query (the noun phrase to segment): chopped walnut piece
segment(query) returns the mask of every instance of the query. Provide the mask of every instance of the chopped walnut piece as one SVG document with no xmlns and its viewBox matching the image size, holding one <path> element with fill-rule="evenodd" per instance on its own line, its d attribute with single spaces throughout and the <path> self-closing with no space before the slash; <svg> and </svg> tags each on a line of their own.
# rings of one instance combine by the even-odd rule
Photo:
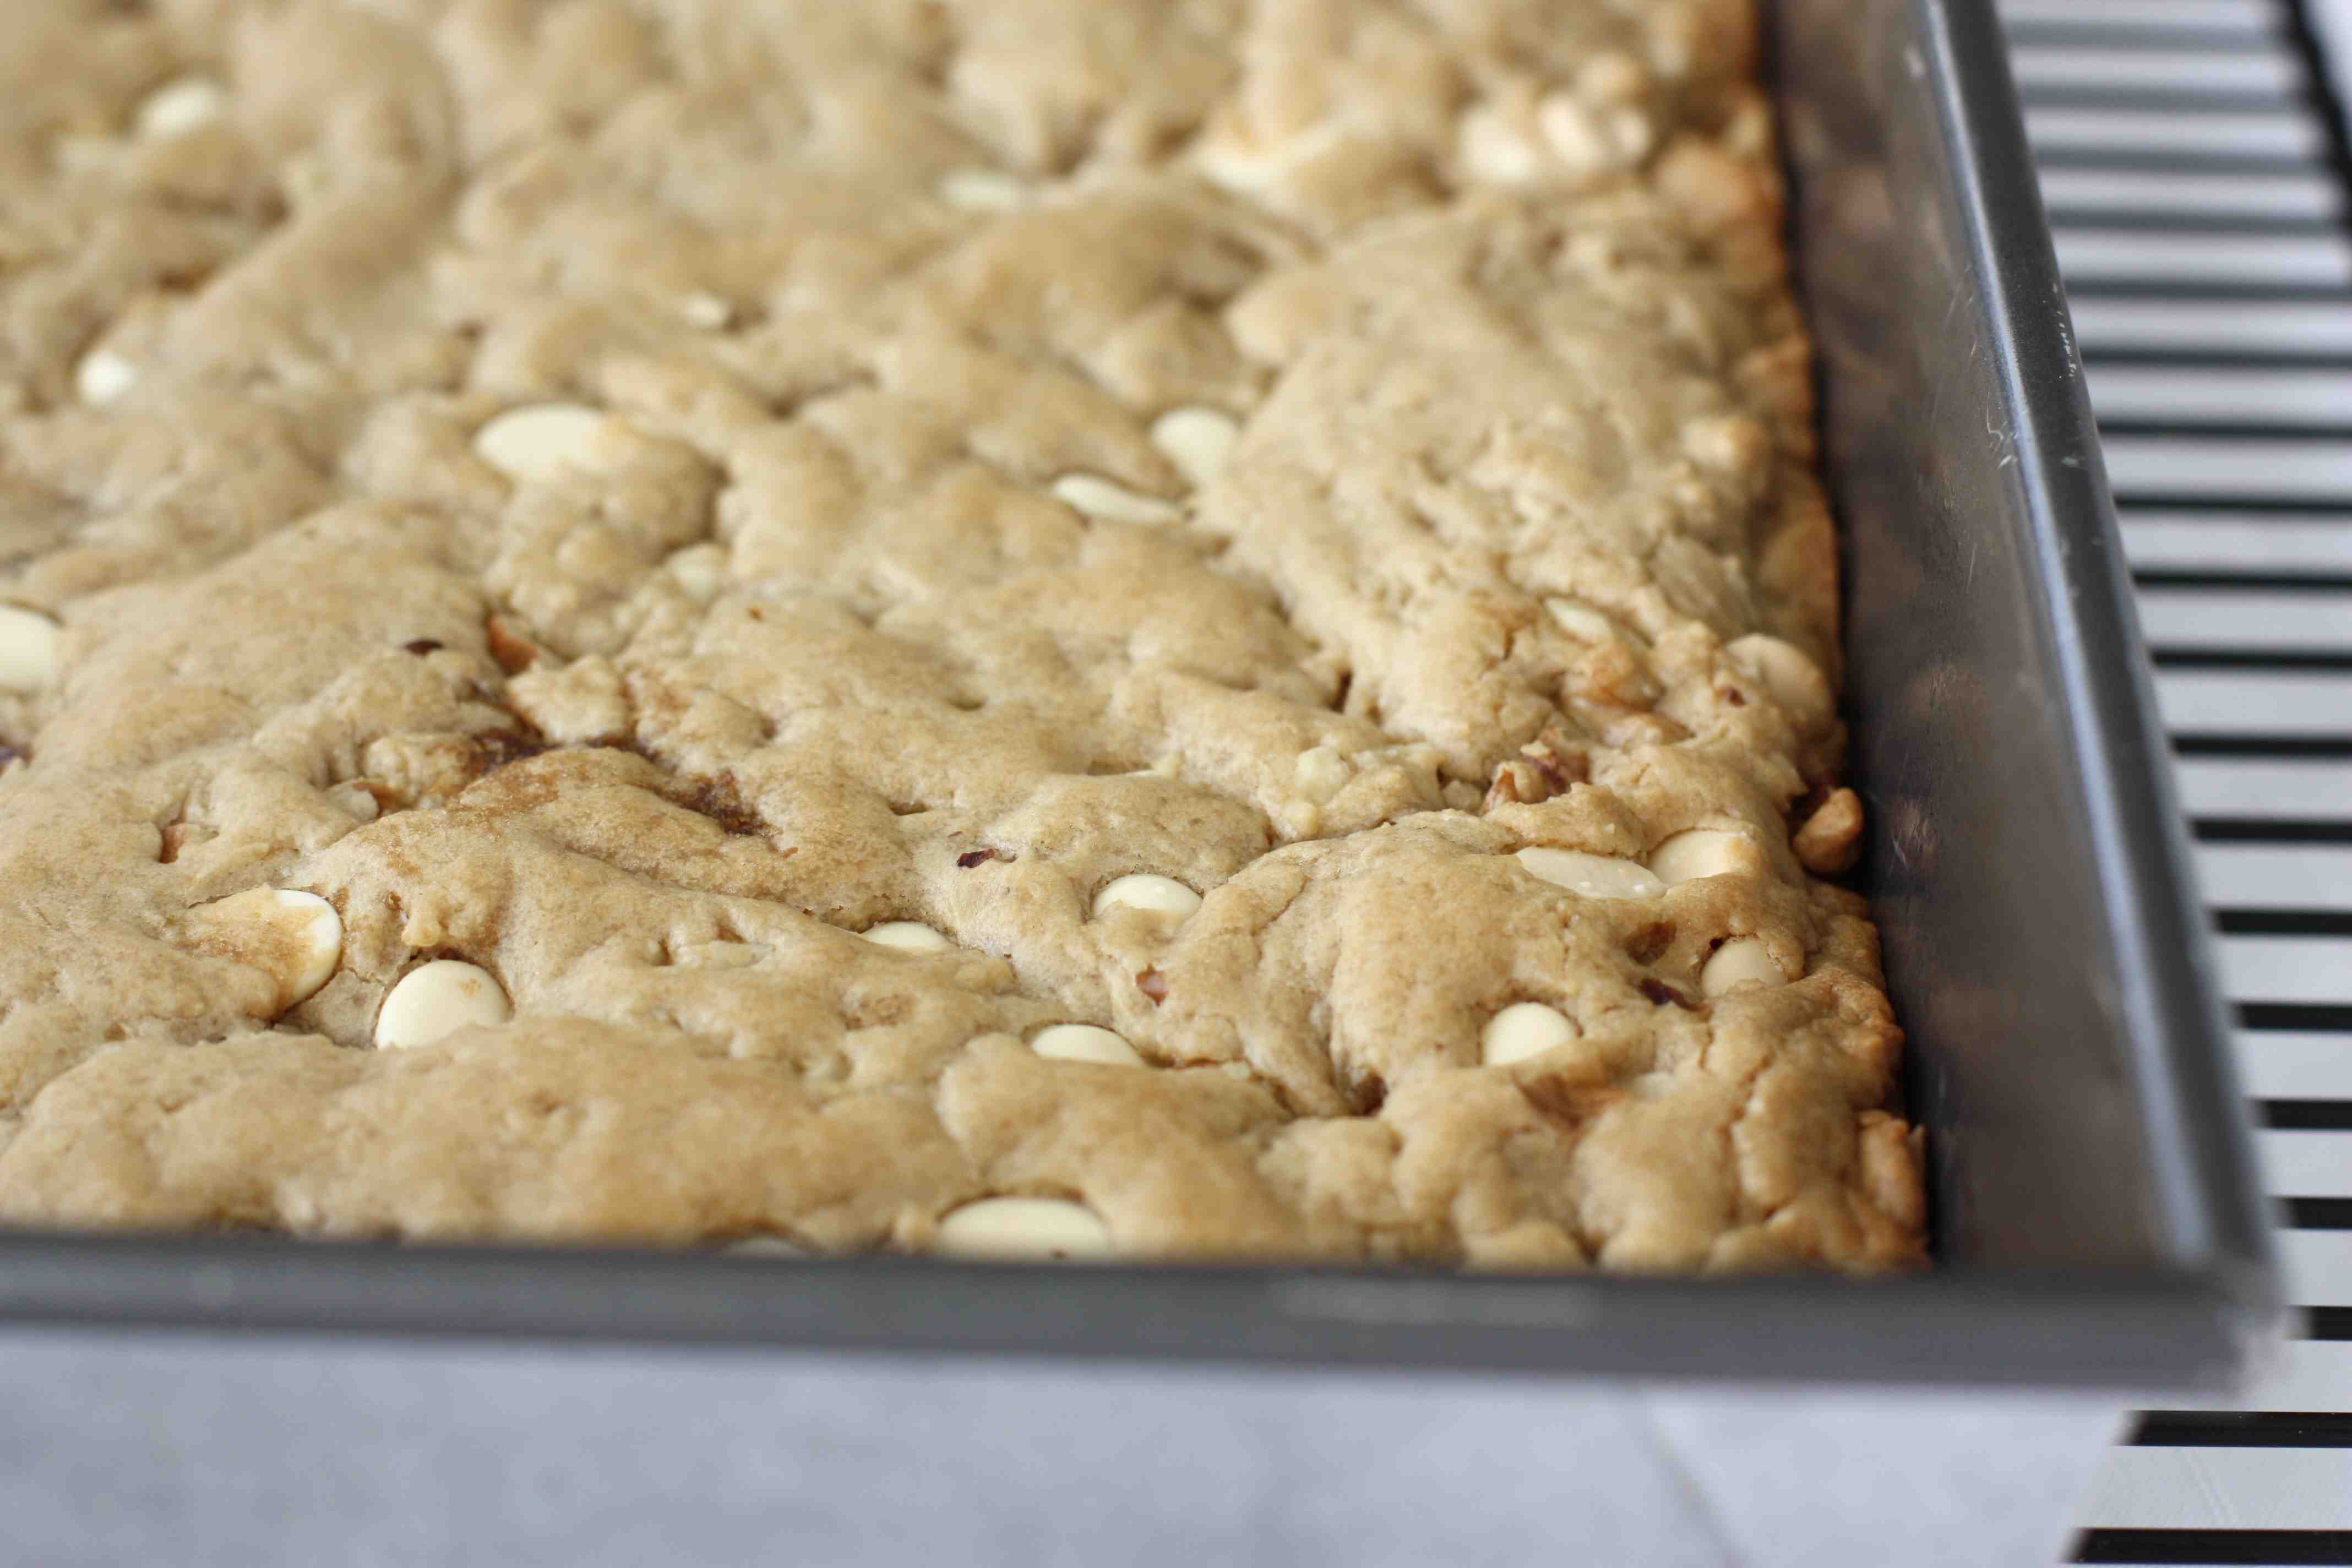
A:
<svg viewBox="0 0 2352 1568">
<path fill-rule="evenodd" d="M 1532 763 L 1523 759 L 1512 759 L 1497 766 L 1481 809 L 1490 812 L 1504 804 L 1537 804 L 1549 797 L 1550 793 L 1540 773 Z"/>
<path fill-rule="evenodd" d="M 1572 1127 L 1581 1127 L 1627 1097 L 1625 1089 L 1613 1083 L 1585 1080 L 1570 1072 L 1555 1072 L 1520 1078 L 1516 1085 L 1521 1096 L 1541 1115 Z"/>
<path fill-rule="evenodd" d="M 478 761 L 478 771 L 483 773 L 542 754 L 552 748 L 541 736 L 520 731 L 494 731 L 482 732 L 471 738 Z"/>
<path fill-rule="evenodd" d="M 1687 1010 L 1696 1010 L 1696 1005 L 1677 988 L 1652 977 L 1645 977 L 1639 981 L 1638 988 L 1643 995 L 1655 1005 L 1672 1005 Z"/>
<path fill-rule="evenodd" d="M 1645 709 L 1656 699 L 1660 687 L 1640 654 L 1622 642 L 1612 640 L 1589 648 L 1578 661 L 1565 683 L 1572 695 L 1609 708 Z"/>
<path fill-rule="evenodd" d="M 1137 974 L 1137 984 L 1139 991 L 1156 1005 L 1165 1002 L 1170 990 L 1165 977 L 1157 968 L 1149 968 Z"/>
<path fill-rule="evenodd" d="M 1795 834 L 1791 844 L 1801 864 L 1816 876 L 1835 877 L 1851 870 L 1859 858 L 1864 817 L 1863 806 L 1856 794 L 1849 787 L 1833 790 Z"/>
<path fill-rule="evenodd" d="M 1556 728 L 1548 728 L 1537 740 L 1521 748 L 1520 755 L 1499 765 L 1483 806 L 1489 811 L 1503 804 L 1538 804 L 1566 792 L 1574 784 L 1590 780 L 1590 756 Z"/>
<path fill-rule="evenodd" d="M 487 622 L 488 646 L 492 656 L 505 673 L 511 676 L 530 668 L 545 652 L 541 647 L 505 616 L 492 615 Z"/>
<path fill-rule="evenodd" d="M 1563 792 L 1570 784 L 1590 780 L 1590 757 L 1581 744 L 1571 741 L 1562 730 L 1555 726 L 1547 728 L 1535 741 L 1521 748 L 1521 755 L 1538 768 L 1551 784 L 1555 794 Z"/>
<path fill-rule="evenodd" d="M 218 830 L 207 825 L 180 820 L 165 825 L 161 831 L 160 847 L 157 857 L 161 864 L 175 864 L 189 847 L 208 842 L 218 836 Z"/>
</svg>

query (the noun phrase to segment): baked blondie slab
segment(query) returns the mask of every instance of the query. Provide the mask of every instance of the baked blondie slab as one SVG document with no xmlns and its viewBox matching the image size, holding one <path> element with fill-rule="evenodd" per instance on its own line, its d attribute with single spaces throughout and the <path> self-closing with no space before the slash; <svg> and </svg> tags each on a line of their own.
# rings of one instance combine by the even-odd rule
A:
<svg viewBox="0 0 2352 1568">
<path fill-rule="evenodd" d="M 1147 1257 L 1325 1257 L 1538 1268 L 1892 1268 L 1923 1257 L 1918 1144 L 1895 1104 L 1899 1045 L 1851 868 L 1862 814 L 1839 780 L 1834 567 L 1751 15 L 1740 0 L 158 0 L 0 6 L 0 1218 L 17 1223 Z"/>
</svg>

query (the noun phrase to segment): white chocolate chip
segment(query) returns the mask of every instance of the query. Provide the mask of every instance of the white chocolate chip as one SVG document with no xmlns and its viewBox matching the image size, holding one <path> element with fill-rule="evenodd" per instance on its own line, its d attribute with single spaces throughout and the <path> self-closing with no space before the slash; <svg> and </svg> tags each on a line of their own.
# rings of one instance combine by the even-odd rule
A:
<svg viewBox="0 0 2352 1568">
<path fill-rule="evenodd" d="M 1261 146 L 1249 146 L 1234 138 L 1201 143 L 1196 158 L 1202 177 L 1225 190 L 1255 195 L 1270 190 L 1291 174 L 1341 145 L 1347 138 L 1347 127 L 1337 120 L 1325 121 L 1292 135 Z"/>
<path fill-rule="evenodd" d="M 319 895 L 293 889 L 269 889 L 272 920 L 291 934 L 299 963 L 291 978 L 295 1002 L 303 999 L 321 989 L 332 976 L 341 959 L 343 926 L 332 904 Z"/>
<path fill-rule="evenodd" d="M 1640 108 L 1625 105 L 1612 109 L 1603 117 L 1602 123 L 1621 163 L 1626 165 L 1635 164 L 1645 159 L 1655 144 L 1655 130 L 1648 116 Z"/>
<path fill-rule="evenodd" d="M 1040 1057 L 1126 1066 L 1145 1066 L 1144 1059 L 1121 1035 L 1107 1028 L 1081 1024 L 1063 1024 L 1046 1026 L 1029 1041 L 1032 1049 Z"/>
<path fill-rule="evenodd" d="M 1538 108 L 1537 125 L 1560 162 L 1574 173 L 1586 174 L 1607 168 L 1613 163 L 1612 150 L 1589 108 L 1569 94 L 1562 92 L 1549 95 Z"/>
<path fill-rule="evenodd" d="M 37 612 L 13 605 L 0 605 L 0 691 L 29 693 L 43 689 L 55 680 L 58 660 L 59 628 L 53 620 Z"/>
<path fill-rule="evenodd" d="M 75 389 L 79 400 L 89 406 L 105 406 L 119 402 L 135 387 L 141 378 L 139 369 L 131 361 L 110 350 L 97 349 L 83 356 L 75 369 Z"/>
<path fill-rule="evenodd" d="M 1181 512 L 1177 506 L 1161 499 L 1139 494 L 1094 474 L 1073 473 L 1055 479 L 1050 490 L 1057 499 L 1092 519 L 1143 524 L 1168 524 L 1181 520 Z"/>
<path fill-rule="evenodd" d="M 1787 980 L 1762 942 L 1755 937 L 1744 937 L 1727 942 L 1706 961 L 1700 973 L 1700 987 L 1705 996 L 1718 996 L 1747 984 L 1781 985 Z"/>
<path fill-rule="evenodd" d="M 1239 421 L 1221 411 L 1195 405 L 1171 410 L 1154 422 L 1150 434 L 1152 441 L 1195 489 L 1206 487 L 1223 471 L 1240 436 Z"/>
<path fill-rule="evenodd" d="M 1770 436 L 1759 420 L 1744 415 L 1733 414 L 1696 419 L 1682 428 L 1681 441 L 1685 453 L 1701 467 L 1733 475 L 1747 475 L 1759 470 L 1770 455 Z"/>
<path fill-rule="evenodd" d="M 279 983 L 279 1009 L 291 1006 L 317 993 L 331 978 L 341 958 L 343 924 L 332 905 L 318 894 L 258 887 L 196 908 L 189 916 L 199 943 L 268 971 Z"/>
<path fill-rule="evenodd" d="M 1031 203 L 1031 189 L 1017 177 L 992 169 L 971 168 L 954 171 L 942 177 L 936 189 L 940 199 L 950 205 L 975 212 L 1008 213 L 1022 210 Z"/>
<path fill-rule="evenodd" d="M 378 1014 L 373 1037 L 378 1049 L 404 1049 L 430 1045 L 457 1031 L 474 1026 L 495 1026 L 508 1022 L 513 1015 L 510 1003 L 496 979 L 478 966 L 458 960 L 436 960 L 407 973 L 387 994 Z"/>
<path fill-rule="evenodd" d="M 1045 1258 L 1066 1259 L 1106 1257 L 1115 1250 L 1108 1228 L 1088 1207 L 1067 1200 L 1024 1197 L 996 1197 L 964 1205 L 943 1217 L 938 1230 L 939 1249 L 946 1254 L 983 1258 Z"/>
<path fill-rule="evenodd" d="M 1528 847 L 1517 852 L 1517 859 L 1531 875 L 1592 899 L 1643 899 L 1664 893 L 1665 883 L 1634 860 L 1544 847 Z"/>
<path fill-rule="evenodd" d="M 719 1249 L 720 1255 L 732 1258 L 804 1258 L 810 1256 L 806 1250 L 780 1237 L 762 1236 L 751 1237 L 730 1244 Z"/>
<path fill-rule="evenodd" d="M 1545 608 L 1554 622 L 1571 636 L 1589 643 L 1603 643 L 1620 640 L 1622 634 L 1618 623 L 1606 614 L 1575 598 L 1558 596 L 1544 599 Z"/>
<path fill-rule="evenodd" d="M 668 568 L 683 591 L 698 604 L 709 605 L 725 589 L 730 562 L 728 547 L 711 542 L 682 549 L 669 558 Z"/>
<path fill-rule="evenodd" d="M 1096 895 L 1092 912 L 1097 919 L 1113 908 L 1125 907 L 1187 918 L 1200 908 L 1203 900 L 1199 893 L 1171 878 L 1151 874 L 1130 874 L 1115 879 Z"/>
<path fill-rule="evenodd" d="M 884 922 L 860 933 L 866 941 L 880 946 L 918 952 L 939 952 L 948 951 L 954 945 L 947 936 L 929 925 L 910 921 Z"/>
<path fill-rule="evenodd" d="M 1311 748 L 1297 757 L 1294 771 L 1294 785 L 1307 800 L 1318 805 L 1329 803 L 1353 778 L 1353 771 L 1340 752 L 1328 745 Z"/>
<path fill-rule="evenodd" d="M 1662 843 L 1649 858 L 1649 868 L 1668 886 L 1701 879 L 1758 869 L 1760 857 L 1745 835 L 1725 830 L 1698 828 L 1674 835 Z"/>
<path fill-rule="evenodd" d="M 1517 185 L 1530 183 L 1537 178 L 1541 166 L 1537 150 L 1494 109 L 1480 107 L 1464 116 L 1459 132 L 1459 153 L 1465 169 L 1475 179 L 1501 184 Z"/>
<path fill-rule="evenodd" d="M 705 331 L 722 331 L 732 323 L 736 309 L 730 300 L 715 293 L 698 290 L 686 295 L 679 300 L 677 308 L 681 317 L 688 324 Z"/>
<path fill-rule="evenodd" d="M 1577 96 L 1558 91 L 1547 97 L 1537 110 L 1537 126 L 1564 165 L 1576 174 L 1591 174 L 1625 169 L 1640 163 L 1655 147 L 1655 130 L 1643 110 L 1626 102 L 1594 109 Z"/>
<path fill-rule="evenodd" d="M 611 467 L 618 422 L 593 409 L 572 404 L 541 404 L 510 410 L 491 419 L 478 431 L 473 448 L 481 459 L 516 483 L 548 483 L 578 474 L 601 472 Z"/>
<path fill-rule="evenodd" d="M 1788 642 L 1768 635 L 1753 634 L 1735 639 L 1724 650 L 1733 663 L 1759 680 L 1777 703 L 1801 722 L 1825 717 L 1834 704 L 1826 678 L 1808 657 Z"/>
<path fill-rule="evenodd" d="M 179 78 L 155 89 L 141 103 L 134 116 L 134 131 L 141 138 L 160 139 L 175 136 L 217 121 L 226 113 L 229 99 L 224 86 L 210 78 L 192 75 Z"/>
<path fill-rule="evenodd" d="M 1580 1037 L 1580 1030 L 1563 1013 L 1544 1004 L 1525 1001 L 1505 1007 L 1487 1022 L 1482 1035 L 1482 1055 L 1486 1066 L 1502 1066 L 1535 1057 Z"/>
</svg>

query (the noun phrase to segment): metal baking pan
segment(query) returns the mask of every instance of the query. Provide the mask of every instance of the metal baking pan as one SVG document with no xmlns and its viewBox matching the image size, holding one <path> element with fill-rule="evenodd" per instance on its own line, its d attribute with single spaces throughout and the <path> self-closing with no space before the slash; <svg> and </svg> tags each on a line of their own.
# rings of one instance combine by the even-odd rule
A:
<svg viewBox="0 0 2352 1568">
<path fill-rule="evenodd" d="M 1610 1374 L 2145 1385 L 2220 1379 L 2278 1325 L 2273 1271 L 2198 906 L 2079 367 L 1998 29 L 1984 0 L 1784 0 L 1774 17 L 1776 75 L 1792 161 L 1796 252 L 1822 357 L 1832 482 L 1845 534 L 1856 779 L 1874 809 L 1869 870 L 1896 1009 L 1910 1032 L 1910 1104 L 1929 1132 L 1937 1268 L 1905 1279 L 1517 1278 L 1370 1268 L 994 1266 L 887 1258 L 803 1263 L 600 1250 L 433 1247 L 20 1235 L 0 1238 L 0 1317 L 36 1321 L 614 1339 L 1532 1370 Z"/>
</svg>

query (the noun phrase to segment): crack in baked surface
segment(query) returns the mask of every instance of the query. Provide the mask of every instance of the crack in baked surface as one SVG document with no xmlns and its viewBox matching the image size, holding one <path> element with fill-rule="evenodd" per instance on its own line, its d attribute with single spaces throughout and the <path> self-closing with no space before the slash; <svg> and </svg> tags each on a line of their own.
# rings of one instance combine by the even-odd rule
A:
<svg viewBox="0 0 2352 1568">
<path fill-rule="evenodd" d="M 1819 876 L 1851 865 L 1860 805 L 1841 788 L 1833 545 L 1815 469 L 1807 347 L 1785 275 L 1773 135 L 1742 0 L 887 0 L 868 5 L 698 0 L 59 0 L 0 17 L 0 1219 L 409 1237 L 515 1236 L 1080 1255 L 1365 1258 L 1529 1268 L 1904 1268 L 1924 1255 L 1917 1140 L 1895 1103 L 1899 1048 L 1863 901 Z"/>
</svg>

